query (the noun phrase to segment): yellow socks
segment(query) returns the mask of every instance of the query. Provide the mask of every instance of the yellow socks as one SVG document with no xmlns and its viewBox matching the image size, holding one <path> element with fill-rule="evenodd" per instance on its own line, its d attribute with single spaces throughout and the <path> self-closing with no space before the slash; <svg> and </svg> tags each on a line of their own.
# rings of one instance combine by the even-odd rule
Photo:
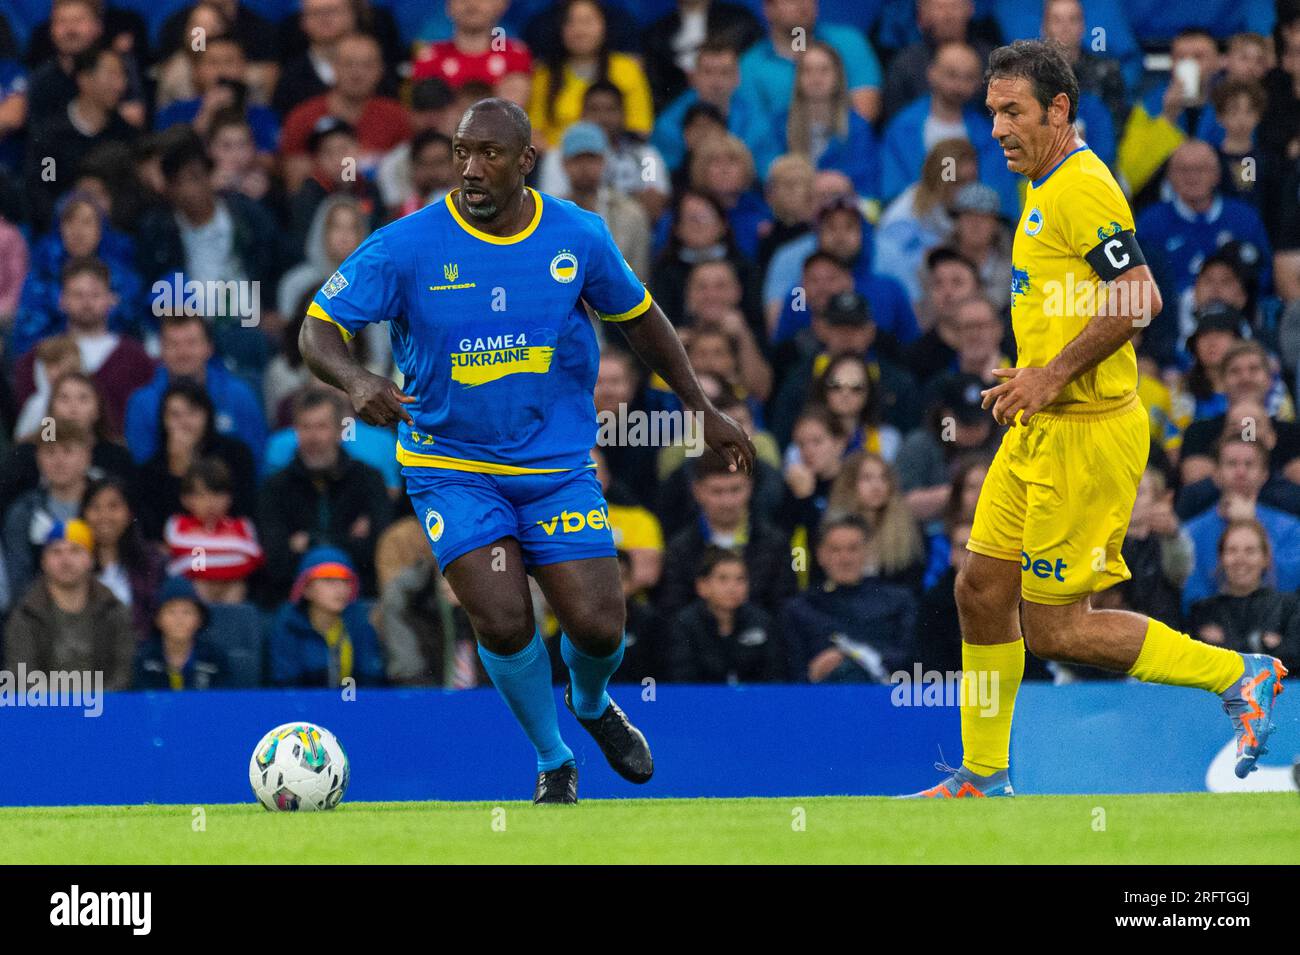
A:
<svg viewBox="0 0 1300 955">
<path fill-rule="evenodd" d="M 1241 677 L 1244 671 L 1244 659 L 1237 652 L 1203 643 L 1173 629 L 1158 620 L 1150 619 L 1144 642 L 1139 655 L 1129 672 L 1130 675 L 1144 682 L 1200 688 L 1220 694 Z"/>
<path fill-rule="evenodd" d="M 962 646 L 963 692 L 960 702 L 961 729 L 964 753 L 963 766 L 971 772 L 985 776 L 1007 769 L 1009 764 L 1009 741 L 1016 694 L 1023 677 L 1025 662 L 1025 648 L 1022 638 L 1011 642 L 992 645 L 977 645 L 964 642 Z M 987 688 L 986 699 L 982 702 L 979 687 Z"/>
</svg>

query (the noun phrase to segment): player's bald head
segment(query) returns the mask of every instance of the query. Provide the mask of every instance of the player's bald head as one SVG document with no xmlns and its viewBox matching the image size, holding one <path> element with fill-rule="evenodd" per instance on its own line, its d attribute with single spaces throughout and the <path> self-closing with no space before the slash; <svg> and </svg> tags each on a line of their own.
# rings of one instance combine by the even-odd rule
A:
<svg viewBox="0 0 1300 955">
<path fill-rule="evenodd" d="M 497 97 L 479 100 L 469 107 L 462 116 L 456 131 L 458 138 L 496 141 L 517 151 L 521 151 L 530 145 L 532 136 L 531 124 L 526 112 L 514 102 Z"/>
</svg>

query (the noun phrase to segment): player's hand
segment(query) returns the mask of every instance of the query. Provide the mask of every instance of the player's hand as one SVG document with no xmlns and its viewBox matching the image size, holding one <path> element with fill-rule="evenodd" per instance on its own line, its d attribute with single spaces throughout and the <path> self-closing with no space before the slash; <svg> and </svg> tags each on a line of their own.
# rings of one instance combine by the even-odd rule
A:
<svg viewBox="0 0 1300 955">
<path fill-rule="evenodd" d="M 755 447 L 749 437 L 735 420 L 714 408 L 711 407 L 703 412 L 703 430 L 706 444 L 728 462 L 731 471 L 752 474 L 756 455 Z"/>
<path fill-rule="evenodd" d="M 1023 368 L 1000 368 L 992 370 L 995 376 L 1006 380 L 991 388 L 983 390 L 981 407 L 988 410 L 991 406 L 994 419 L 1000 425 L 1026 424 L 1030 417 L 1054 401 L 1063 386 L 1053 372 L 1043 367 L 1027 367 Z"/>
<path fill-rule="evenodd" d="M 366 423 L 379 426 L 388 426 L 399 420 L 405 421 L 408 425 L 413 425 L 412 419 L 404 406 L 415 402 L 415 398 L 401 392 L 391 380 L 367 372 L 350 385 L 348 393 L 356 412 Z"/>
</svg>

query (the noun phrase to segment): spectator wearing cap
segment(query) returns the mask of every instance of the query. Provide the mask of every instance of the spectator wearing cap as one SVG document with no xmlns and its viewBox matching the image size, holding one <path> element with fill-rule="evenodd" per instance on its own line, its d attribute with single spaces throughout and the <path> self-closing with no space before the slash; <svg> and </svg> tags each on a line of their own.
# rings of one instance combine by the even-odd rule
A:
<svg viewBox="0 0 1300 955">
<path fill-rule="evenodd" d="M 55 419 L 36 445 L 36 465 L 41 478 L 38 486 L 19 495 L 5 511 L 3 525 L 3 542 L 10 593 L 16 598 L 22 594 L 36 573 L 40 551 L 52 526 L 76 518 L 89 480 L 98 474 L 92 473 L 92 436 L 88 430 L 72 421 Z"/>
<path fill-rule="evenodd" d="M 675 9 L 653 22 L 643 33 L 641 48 L 657 114 L 661 116 L 673 108 L 681 97 L 697 87 L 697 71 L 711 72 L 711 67 L 701 62 L 721 50 L 732 50 L 732 66 L 726 71 L 735 75 L 729 84 L 733 89 L 739 85 L 739 54 L 762 39 L 764 31 L 753 12 L 742 5 L 718 0 L 676 0 Z"/>
<path fill-rule="evenodd" d="M 508 0 L 451 0 L 446 5 L 446 13 L 453 27 L 452 37 L 429 44 L 417 53 L 412 62 L 412 78 L 417 81 L 435 78 L 457 89 L 470 82 L 488 83 L 494 94 L 527 108 L 534 60 L 527 46 L 520 40 L 504 36 L 499 24 L 509 5 Z"/>
<path fill-rule="evenodd" d="M 935 144 L 926 155 L 919 179 L 889 204 L 876 225 L 874 259 L 879 270 L 902 283 L 914 308 L 919 306 L 923 297 L 923 278 L 926 256 L 932 249 L 947 242 L 952 233 L 953 221 L 950 209 L 958 192 L 978 179 L 979 169 L 975 148 L 966 139 L 947 139 Z"/>
<path fill-rule="evenodd" d="M 318 208 L 327 197 L 341 194 L 350 195 L 359 203 L 369 222 L 370 231 L 382 225 L 384 213 L 381 201 L 369 179 L 356 169 L 356 157 L 360 148 L 355 128 L 349 122 L 327 114 L 317 121 L 308 140 L 308 148 L 312 158 L 312 172 L 293 195 L 289 204 L 290 224 L 288 251 L 292 257 L 304 255 L 306 239 Z"/>
<path fill-rule="evenodd" d="M 104 690 L 126 690 L 131 684 L 132 660 L 137 641 L 128 609 L 115 598 L 110 590 L 93 577 L 93 536 L 88 526 L 79 519 L 57 520 L 47 528 L 40 543 L 40 574 L 23 592 L 5 624 L 4 669 L 12 673 L 22 666 L 29 672 L 72 671 L 102 673 Z"/>
<path fill-rule="evenodd" d="M 648 223 L 655 224 L 669 204 L 674 184 L 659 149 L 628 128 L 625 92 L 608 79 L 590 84 L 582 96 L 581 120 L 595 124 L 604 131 L 607 141 L 605 182 L 614 192 L 633 198 L 642 205 Z M 567 192 L 561 151 L 552 148 L 544 155 L 540 164 L 539 185 L 541 191 L 554 195 L 563 195 Z"/>
<path fill-rule="evenodd" d="M 843 64 L 834 48 L 814 39 L 799 59 L 790 109 L 773 120 L 774 138 L 780 153 L 792 152 L 807 157 L 818 169 L 836 169 L 848 176 L 859 198 L 877 199 L 880 195 L 881 155 L 880 147 L 870 123 L 855 112 L 850 105 Z"/>
<path fill-rule="evenodd" d="M 982 62 L 986 62 L 989 55 L 997 45 L 996 38 L 985 35 L 988 31 L 972 24 L 976 10 L 970 0 L 917 0 L 915 14 L 915 23 L 920 35 L 913 42 L 899 50 L 890 60 L 884 83 L 883 117 L 887 122 L 909 104 L 930 91 L 929 71 L 938 49 L 948 43 L 969 44 Z"/>
<path fill-rule="evenodd" d="M 360 581 L 348 555 L 335 547 L 316 547 L 303 554 L 288 602 L 277 612 L 271 631 L 269 651 L 270 680 L 275 686 L 326 687 L 381 684 L 384 679 L 384 661 L 366 603 L 359 601 Z"/>
<path fill-rule="evenodd" d="M 1000 147 L 991 134 L 991 125 L 984 110 L 970 102 L 982 85 L 982 62 L 974 50 L 964 43 L 947 43 L 938 48 L 928 69 L 930 92 L 905 107 L 888 122 L 883 133 L 882 199 L 888 203 L 919 179 L 925 156 L 939 141 L 953 138 L 969 140 L 979 156 L 980 179 L 997 189 L 1003 214 L 1009 219 L 1019 216 L 1019 185 L 1015 176 L 1008 171 Z"/>
<path fill-rule="evenodd" d="M 1187 349 L 1192 361 L 1185 382 L 1186 392 L 1177 421 L 1185 427 L 1191 422 L 1215 416 L 1223 411 L 1223 361 L 1230 349 L 1242 339 L 1246 324 L 1245 317 L 1239 309 L 1229 305 L 1212 302 L 1197 310 L 1195 330 L 1187 342 Z"/>
<path fill-rule="evenodd" d="M 772 128 L 768 119 L 740 83 L 739 49 L 731 38 L 723 36 L 706 40 L 696 53 L 694 64 L 687 71 L 690 87 L 665 103 L 656 120 L 651 141 L 660 152 L 671 170 L 676 171 L 683 165 L 687 149 L 683 134 L 686 116 L 691 107 L 699 103 L 706 103 L 716 108 L 724 119 L 726 131 L 740 138 L 750 151 L 760 172 L 766 169 L 778 151 L 772 140 Z M 720 5 L 709 4 L 710 10 Z"/>
<path fill-rule="evenodd" d="M 1196 601 L 1213 594 L 1219 540 L 1230 522 L 1241 519 L 1256 519 L 1267 534 L 1272 552 L 1276 558 L 1276 587 L 1289 593 L 1300 587 L 1300 519 L 1261 502 L 1261 493 L 1269 478 L 1267 449 L 1257 441 L 1249 440 L 1238 434 L 1223 439 L 1219 444 L 1214 482 L 1221 492 L 1217 505 L 1186 521 L 1185 528 L 1194 546 L 1194 564 L 1183 590 L 1183 605 L 1186 610 Z"/>
<path fill-rule="evenodd" d="M 430 143 L 446 141 L 446 150 L 450 155 L 450 142 L 459 118 L 454 95 L 449 85 L 438 78 L 417 81 L 411 88 L 408 122 L 412 135 L 411 139 L 394 147 L 380 160 L 374 177 L 385 206 L 392 213 L 406 207 L 416 189 L 413 180 L 415 173 L 412 157 L 418 140 L 422 153 Z M 432 154 L 426 153 L 421 172 L 424 177 L 450 181 L 454 180 L 454 167 L 450 175 L 442 174 L 441 153 L 437 154 L 437 171 L 429 167 Z"/>
<path fill-rule="evenodd" d="M 562 0 L 556 13 L 560 26 L 560 42 L 554 50 L 545 52 L 544 59 L 534 70 L 528 110 L 535 134 L 549 147 L 557 146 L 564 129 L 583 115 L 583 94 L 594 80 L 606 80 L 623 93 L 627 129 L 641 136 L 649 136 L 653 125 L 653 110 L 650 88 L 637 57 L 611 50 L 607 34 L 607 16 L 603 7 L 595 0 Z"/>
<path fill-rule="evenodd" d="M 133 689 L 158 691 L 220 688 L 225 676 L 226 664 L 224 653 L 205 638 L 210 613 L 192 583 L 184 577 L 169 577 L 161 588 L 149 638 L 141 644 L 135 655 Z"/>
<path fill-rule="evenodd" d="M 745 52 L 740 61 L 741 85 L 752 94 L 764 115 L 777 116 L 789 108 L 795 84 L 796 54 L 790 39 L 797 35 L 824 42 L 836 50 L 848 71 L 847 84 L 852 107 L 862 118 L 874 123 L 880 118 L 882 75 L 877 56 L 862 32 L 853 27 L 819 20 L 816 0 L 799 3 L 789 3 L 782 0 L 763 0 L 763 12 L 769 33 Z"/>
<path fill-rule="evenodd" d="M 303 101 L 286 116 L 280 144 L 287 190 L 293 193 L 313 172 L 313 160 L 309 143 L 320 121 L 328 115 L 349 123 L 356 136 L 358 151 L 352 155 L 356 177 L 372 174 L 385 154 L 410 138 L 411 132 L 406 111 L 398 101 L 377 93 L 384 74 L 384 66 L 380 46 L 374 38 L 363 34 L 355 34 L 339 40 L 334 54 L 335 80 L 330 91 Z"/>
<path fill-rule="evenodd" d="M 605 182 L 608 143 L 604 130 L 594 123 L 579 121 L 565 131 L 560 148 L 564 170 L 570 188 L 562 197 L 599 216 L 606 223 L 617 246 L 632 269 L 643 281 L 649 276 L 650 254 L 650 229 L 642 207 L 635 201 L 612 190 Z"/>
<path fill-rule="evenodd" d="M 1290 669 L 1300 665 L 1300 602 L 1295 594 L 1279 592 L 1271 583 L 1273 563 L 1269 535 L 1257 520 L 1239 519 L 1229 523 L 1218 541 L 1218 592 L 1193 604 L 1190 610 L 1188 632 L 1197 639 L 1244 653 L 1266 653 L 1277 657 Z"/>
<path fill-rule="evenodd" d="M 1192 288 L 1202 262 L 1220 247 L 1234 240 L 1240 242 L 1243 260 L 1258 266 L 1261 289 L 1271 286 L 1271 246 L 1259 214 L 1247 203 L 1221 194 L 1218 189 L 1221 174 L 1218 157 L 1210 145 L 1200 140 L 1188 140 L 1175 150 L 1168 164 L 1167 182 L 1173 194 L 1169 199 L 1149 206 L 1138 215 L 1136 232 L 1142 237 L 1144 252 L 1156 260 L 1154 271 L 1160 276 L 1162 297 L 1167 301 L 1177 301 Z"/>
<path fill-rule="evenodd" d="M 957 459 L 966 454 L 977 453 L 992 456 L 1001 441 L 1002 429 L 996 426 L 990 414 L 981 407 L 981 391 L 988 386 L 977 375 L 953 374 L 943 382 L 936 401 L 929 408 L 925 426 L 915 429 L 905 437 L 894 464 L 901 488 L 913 515 L 920 521 L 927 522 L 939 518 L 949 504 L 952 491 L 950 470 Z"/>
<path fill-rule="evenodd" d="M 784 447 L 792 436 L 794 423 L 812 390 L 813 382 L 822 375 L 833 357 L 840 354 L 856 354 L 867 360 L 870 372 L 877 384 L 883 420 L 904 432 L 916 425 L 918 414 L 915 385 L 910 375 L 885 355 L 873 352 L 878 333 L 870 304 L 860 293 L 845 290 L 830 297 L 822 311 L 812 313 L 810 327 L 797 334 L 795 342 L 796 355 L 778 391 L 771 410 L 771 430 Z"/>
<path fill-rule="evenodd" d="M 774 321 L 773 342 L 785 341 L 806 326 L 809 313 L 803 306 L 797 282 L 798 272 L 804 260 L 814 251 L 829 253 L 853 271 L 855 289 L 870 303 L 873 318 L 882 334 L 878 347 L 894 355 L 916 340 L 920 332 L 904 287 L 895 278 L 874 272 L 871 251 L 871 229 L 856 199 L 850 195 L 837 195 L 828 199 L 818 210 L 816 229 L 812 234 L 788 244 L 774 255 L 764 285 L 764 294 L 769 322 Z"/>
<path fill-rule="evenodd" d="M 924 296 L 919 310 L 921 323 L 927 330 L 910 346 L 905 355 L 906 365 L 919 382 L 925 382 L 937 375 L 956 369 L 961 338 L 957 312 L 962 303 L 980 296 L 982 291 L 977 267 L 961 254 L 946 246 L 934 249 L 926 257 L 926 269 L 924 279 Z"/>
<path fill-rule="evenodd" d="M 949 245 L 975 265 L 979 273 L 983 294 L 999 312 L 1009 309 L 1011 302 L 1010 284 L 1006 277 L 1011 274 L 1010 233 L 1000 211 L 999 197 L 994 189 L 982 183 L 974 182 L 962 187 L 957 193 L 952 209 L 953 229 Z"/>
<path fill-rule="evenodd" d="M 189 49 L 193 64 L 193 80 L 197 96 L 176 100 L 158 112 L 154 120 L 155 130 L 163 130 L 179 124 L 187 124 L 206 139 L 210 134 L 213 120 L 224 111 L 233 110 L 245 117 L 252 132 L 257 151 L 268 156 L 275 154 L 280 134 L 279 118 L 271 108 L 260 103 L 249 102 L 248 65 L 242 44 L 233 36 L 208 36 L 205 48 L 198 50 Z"/>
</svg>

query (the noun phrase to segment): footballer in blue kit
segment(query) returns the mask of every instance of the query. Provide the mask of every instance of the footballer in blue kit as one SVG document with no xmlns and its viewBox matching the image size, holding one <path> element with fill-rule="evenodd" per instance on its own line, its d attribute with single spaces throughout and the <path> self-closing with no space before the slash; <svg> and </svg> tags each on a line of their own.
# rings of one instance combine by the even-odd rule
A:
<svg viewBox="0 0 1300 955">
<path fill-rule="evenodd" d="M 462 185 L 444 199 L 371 234 L 314 295 L 300 336 L 303 356 L 314 374 L 348 393 L 358 414 L 370 424 L 397 424 L 396 450 L 408 493 L 441 569 L 471 619 L 486 670 L 538 752 L 535 803 L 576 802 L 576 761 L 560 736 L 547 652 L 533 616 L 527 574 L 536 578 L 562 627 L 561 652 L 571 674 L 564 700 L 619 774 L 638 784 L 651 778 L 653 762 L 647 742 L 608 695 L 606 685 L 622 659 L 625 608 L 612 535 L 591 452 L 598 431 L 593 396 L 600 351 L 588 308 L 601 321 L 620 326 L 631 346 L 702 420 L 705 441 L 735 469 L 752 470 L 754 448 L 743 431 L 703 396 L 671 324 L 625 261 L 600 216 L 523 185 L 536 160 L 527 115 L 511 102 L 489 98 L 466 110 L 452 144 Z M 404 378 L 403 390 L 354 361 L 347 344 L 364 325 L 388 320 L 394 359 Z"/>
</svg>

